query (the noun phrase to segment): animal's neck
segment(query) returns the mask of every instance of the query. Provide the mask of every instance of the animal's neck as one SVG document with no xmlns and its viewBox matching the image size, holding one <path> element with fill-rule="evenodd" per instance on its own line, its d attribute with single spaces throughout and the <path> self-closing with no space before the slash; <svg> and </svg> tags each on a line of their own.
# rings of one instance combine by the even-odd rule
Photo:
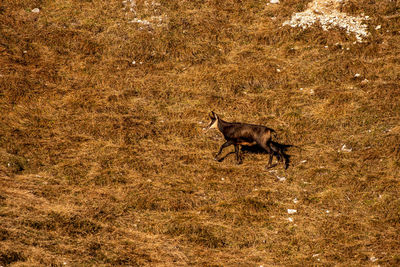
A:
<svg viewBox="0 0 400 267">
<path fill-rule="evenodd" d="M 224 129 L 229 123 L 219 118 L 218 117 L 218 122 L 217 124 L 219 131 L 223 133 Z"/>
</svg>

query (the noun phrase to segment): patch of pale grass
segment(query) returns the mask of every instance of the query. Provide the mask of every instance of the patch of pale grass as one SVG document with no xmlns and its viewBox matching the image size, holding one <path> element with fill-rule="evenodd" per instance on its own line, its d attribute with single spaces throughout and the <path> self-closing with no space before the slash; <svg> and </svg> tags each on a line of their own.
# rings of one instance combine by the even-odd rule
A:
<svg viewBox="0 0 400 267">
<path fill-rule="evenodd" d="M 292 27 L 299 27 L 306 29 L 318 23 L 319 23 L 323 30 L 327 31 L 335 28 L 344 29 L 347 34 L 354 34 L 358 42 L 362 42 L 362 40 L 371 34 L 368 32 L 367 25 L 363 23 L 370 18 L 367 16 L 351 16 L 338 10 L 340 6 L 346 1 L 344 0 L 331 0 L 327 1 L 319 0 L 315 0 L 309 4 L 308 7 L 305 11 L 293 14 L 290 20 L 285 21 L 282 25 L 288 25 Z"/>
</svg>

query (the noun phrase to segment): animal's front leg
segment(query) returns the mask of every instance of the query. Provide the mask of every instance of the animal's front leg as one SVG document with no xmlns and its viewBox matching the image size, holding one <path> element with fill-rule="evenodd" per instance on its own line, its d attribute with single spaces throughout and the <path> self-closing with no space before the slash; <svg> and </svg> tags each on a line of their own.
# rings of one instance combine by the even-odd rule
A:
<svg viewBox="0 0 400 267">
<path fill-rule="evenodd" d="M 236 152 L 232 151 L 226 154 L 226 155 L 216 161 L 221 162 L 226 158 L 226 157 Z"/>
<path fill-rule="evenodd" d="M 228 141 L 226 142 L 222 145 L 221 146 L 218 153 L 217 153 L 214 158 L 217 162 L 218 160 L 218 156 L 222 153 L 223 149 L 233 144 L 233 142 L 232 141 Z"/>
</svg>

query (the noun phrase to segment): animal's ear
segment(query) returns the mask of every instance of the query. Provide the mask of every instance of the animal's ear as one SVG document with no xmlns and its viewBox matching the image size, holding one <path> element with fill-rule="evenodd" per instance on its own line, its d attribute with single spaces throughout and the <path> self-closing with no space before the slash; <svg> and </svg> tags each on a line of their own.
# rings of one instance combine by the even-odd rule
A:
<svg viewBox="0 0 400 267">
<path fill-rule="evenodd" d="M 212 110 L 211 113 L 209 115 L 211 119 L 215 119 L 215 114 Z"/>
</svg>

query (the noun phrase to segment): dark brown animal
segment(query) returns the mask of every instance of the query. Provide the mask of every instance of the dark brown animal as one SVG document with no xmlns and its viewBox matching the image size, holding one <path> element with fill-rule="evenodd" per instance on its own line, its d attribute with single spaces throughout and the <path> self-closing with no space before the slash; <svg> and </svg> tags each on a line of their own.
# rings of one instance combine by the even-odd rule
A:
<svg viewBox="0 0 400 267">
<path fill-rule="evenodd" d="M 252 146 L 257 145 L 261 147 L 270 154 L 269 162 L 267 168 L 271 167 L 273 155 L 279 152 L 275 145 L 271 145 L 272 134 L 276 132 L 272 129 L 265 126 L 252 124 L 232 122 L 227 122 L 223 120 L 216 114 L 212 111 L 209 115 L 211 120 L 210 124 L 206 129 L 206 131 L 213 128 L 216 128 L 223 134 L 226 141 L 220 148 L 218 153 L 216 154 L 215 159 L 220 162 L 228 155 L 232 153 L 228 153 L 225 157 L 218 159 L 219 155 L 222 153 L 223 149 L 234 144 L 237 162 L 239 164 L 243 163 L 242 162 L 242 158 L 240 154 L 240 146 L 246 145 L 247 146 Z"/>
</svg>

